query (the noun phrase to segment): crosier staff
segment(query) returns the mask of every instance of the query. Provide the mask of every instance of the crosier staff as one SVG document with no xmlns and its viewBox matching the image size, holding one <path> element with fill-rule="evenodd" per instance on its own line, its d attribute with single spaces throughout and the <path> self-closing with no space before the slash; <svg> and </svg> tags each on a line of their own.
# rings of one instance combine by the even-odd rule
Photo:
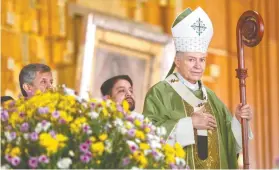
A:
<svg viewBox="0 0 279 170">
<path fill-rule="evenodd" d="M 244 12 L 241 16 L 238 21 L 236 32 L 237 40 L 237 44 L 238 64 L 238 68 L 236 69 L 237 75 L 238 80 L 239 79 L 240 97 L 240 101 L 244 106 L 246 103 L 246 84 L 245 80 L 247 76 L 247 69 L 245 68 L 244 53 L 244 48 L 243 44 L 249 47 L 253 47 L 259 44 L 262 39 L 264 32 L 264 25 L 262 17 L 257 12 L 249 10 L 249 11 Z M 243 161 L 244 169 L 249 169 L 248 140 L 248 129 L 247 124 L 248 124 L 246 119 L 241 119 L 242 133 L 243 158 Z"/>
</svg>

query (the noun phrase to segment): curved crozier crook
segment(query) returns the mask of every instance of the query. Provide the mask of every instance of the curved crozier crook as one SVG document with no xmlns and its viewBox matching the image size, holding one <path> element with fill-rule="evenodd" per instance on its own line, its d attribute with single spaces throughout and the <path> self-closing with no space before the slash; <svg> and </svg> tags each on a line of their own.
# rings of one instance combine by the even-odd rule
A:
<svg viewBox="0 0 279 170">
<path fill-rule="evenodd" d="M 246 46 L 253 47 L 259 44 L 262 39 L 264 32 L 264 23 L 262 17 L 257 12 L 250 10 L 243 13 L 238 21 L 238 23 L 237 27 L 240 32 L 242 39 L 242 41 Z"/>
</svg>

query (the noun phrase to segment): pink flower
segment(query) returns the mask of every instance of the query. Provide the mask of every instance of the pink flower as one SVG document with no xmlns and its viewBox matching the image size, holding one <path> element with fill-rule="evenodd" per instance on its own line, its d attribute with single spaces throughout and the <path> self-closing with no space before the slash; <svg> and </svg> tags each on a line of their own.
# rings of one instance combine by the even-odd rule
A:
<svg viewBox="0 0 279 170">
<path fill-rule="evenodd" d="M 21 160 L 19 157 L 13 157 L 11 161 L 11 164 L 14 166 L 16 166 L 20 164 Z"/>
<path fill-rule="evenodd" d="M 33 131 L 30 135 L 31 140 L 34 141 L 38 140 L 38 133 L 34 132 Z"/>
<path fill-rule="evenodd" d="M 49 163 L 49 158 L 45 155 L 41 155 L 38 159 L 40 163 Z"/>
<path fill-rule="evenodd" d="M 54 111 L 52 114 L 52 116 L 56 119 L 60 117 L 60 115 L 58 111 Z"/>
<path fill-rule="evenodd" d="M 82 143 L 81 145 L 80 143 L 79 149 L 80 147 L 80 151 L 85 152 L 87 152 L 89 148 L 88 144 L 84 143 Z"/>
<path fill-rule="evenodd" d="M 125 166 L 129 164 L 130 163 L 130 159 L 131 158 L 127 157 L 125 158 L 124 158 L 122 162 L 123 166 Z"/>
<path fill-rule="evenodd" d="M 134 137 L 135 135 L 135 130 L 134 129 L 130 129 L 127 133 L 130 137 Z"/>
<path fill-rule="evenodd" d="M 21 131 L 24 132 L 28 131 L 29 127 L 29 124 L 26 122 L 22 124 L 20 128 Z"/>
<path fill-rule="evenodd" d="M 81 154 L 80 159 L 83 163 L 88 163 L 91 159 L 92 158 L 87 155 L 82 155 Z"/>
<path fill-rule="evenodd" d="M 1 113 L 1 120 L 4 122 L 8 120 L 9 116 L 8 112 L 6 110 L 2 110 Z"/>
<path fill-rule="evenodd" d="M 36 157 L 32 157 L 28 160 L 28 164 L 30 168 L 37 168 L 38 164 L 38 158 Z"/>
<path fill-rule="evenodd" d="M 9 162 L 11 162 L 12 158 L 12 156 L 10 155 L 5 155 L 5 159 Z"/>
</svg>

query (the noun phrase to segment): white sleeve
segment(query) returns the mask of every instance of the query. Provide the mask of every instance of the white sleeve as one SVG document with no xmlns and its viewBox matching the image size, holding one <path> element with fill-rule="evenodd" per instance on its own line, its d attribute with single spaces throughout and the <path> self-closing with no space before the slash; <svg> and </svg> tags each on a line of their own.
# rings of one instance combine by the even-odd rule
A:
<svg viewBox="0 0 279 170">
<path fill-rule="evenodd" d="M 169 136 L 167 140 L 167 144 L 168 143 L 173 146 L 176 142 L 180 143 L 182 146 L 183 147 L 190 145 L 195 144 L 194 134 L 193 123 L 192 125 L 192 120 L 190 117 L 187 117 L 180 119 Z"/>
<path fill-rule="evenodd" d="M 242 134 L 241 125 L 239 121 L 237 120 L 235 116 L 234 116 L 232 120 L 231 125 L 232 131 L 236 140 L 236 152 L 239 153 L 241 152 L 242 148 Z M 248 133 L 248 137 L 249 139 L 253 139 L 253 134 L 251 129 L 249 125 Z"/>
</svg>

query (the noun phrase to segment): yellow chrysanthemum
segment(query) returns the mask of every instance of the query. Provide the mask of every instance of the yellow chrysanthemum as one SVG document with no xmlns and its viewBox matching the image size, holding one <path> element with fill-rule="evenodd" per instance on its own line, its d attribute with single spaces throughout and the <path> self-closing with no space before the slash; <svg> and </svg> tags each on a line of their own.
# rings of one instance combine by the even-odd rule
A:
<svg viewBox="0 0 279 170">
<path fill-rule="evenodd" d="M 124 111 L 128 112 L 129 110 L 129 104 L 125 99 L 122 103 Z"/>
<path fill-rule="evenodd" d="M 39 137 L 39 141 L 40 145 L 46 148 L 48 155 L 56 153 L 58 149 L 58 145 L 59 145 L 58 141 L 53 138 L 52 137 L 50 134 L 46 133 L 42 133 Z"/>
<path fill-rule="evenodd" d="M 134 122 L 135 126 L 140 127 L 142 123 L 141 122 L 140 120 L 136 119 Z"/>
<path fill-rule="evenodd" d="M 103 142 L 95 142 L 97 143 L 93 143 L 91 146 L 91 151 L 100 154 L 98 155 L 102 155 L 104 151 L 105 147 Z"/>
<path fill-rule="evenodd" d="M 175 152 L 176 156 L 184 159 L 186 155 L 185 152 L 182 147 L 179 143 L 175 143 L 174 148 L 175 148 Z"/>
<path fill-rule="evenodd" d="M 93 135 L 91 138 L 90 136 L 90 141 L 93 142 L 97 141 L 96 140 L 96 139 Z"/>
<path fill-rule="evenodd" d="M 67 122 L 65 123 L 68 123 L 72 121 L 73 119 L 73 117 L 72 116 L 67 114 L 65 111 L 61 110 L 60 112 L 59 110 L 60 116 L 61 118 Z"/>
<path fill-rule="evenodd" d="M 42 133 L 39 137 L 39 141 L 40 145 L 46 148 L 48 155 L 49 155 L 53 154 L 57 152 L 59 148 L 63 148 L 65 145 L 65 143 L 63 143 L 69 139 L 65 136 L 61 134 L 56 134 L 55 138 L 53 138 L 50 134 L 46 133 Z"/>
<path fill-rule="evenodd" d="M 109 114 L 106 108 L 105 107 L 102 111 L 104 117 L 108 117 Z"/>
<path fill-rule="evenodd" d="M 175 157 L 173 156 L 166 156 L 166 161 L 165 159 L 166 164 L 170 165 L 168 164 L 174 164 L 175 162 Z"/>
<path fill-rule="evenodd" d="M 105 141 L 108 137 L 108 135 L 106 134 L 101 134 L 100 136 L 99 134 L 99 138 L 101 141 Z"/>
<path fill-rule="evenodd" d="M 55 137 L 58 142 L 64 142 L 68 140 L 68 137 L 65 136 L 61 134 L 56 134 L 56 136 Z"/>
<path fill-rule="evenodd" d="M 145 126 L 144 130 L 147 134 L 148 133 L 152 130 L 150 128 L 146 127 Z"/>
<path fill-rule="evenodd" d="M 143 153 L 144 152 L 139 151 L 135 151 L 133 154 L 133 158 L 138 162 L 140 163 L 141 168 L 145 168 L 148 163 L 147 159 L 146 158 Z"/>
<path fill-rule="evenodd" d="M 173 155 L 174 157 L 175 153 L 175 150 L 174 149 L 171 145 L 167 144 L 165 144 L 163 148 L 165 152 L 166 155 Z"/>
<path fill-rule="evenodd" d="M 141 150 L 147 150 L 151 147 L 146 143 L 140 143 L 140 145 L 139 145 Z"/>
<path fill-rule="evenodd" d="M 145 140 L 145 135 L 142 131 L 138 130 L 136 130 L 135 133 L 136 138 L 138 138 L 142 140 Z"/>
<path fill-rule="evenodd" d="M 19 147 L 16 147 L 12 149 L 10 153 L 10 155 L 13 157 L 22 155 L 21 154 L 21 152 Z"/>
</svg>

